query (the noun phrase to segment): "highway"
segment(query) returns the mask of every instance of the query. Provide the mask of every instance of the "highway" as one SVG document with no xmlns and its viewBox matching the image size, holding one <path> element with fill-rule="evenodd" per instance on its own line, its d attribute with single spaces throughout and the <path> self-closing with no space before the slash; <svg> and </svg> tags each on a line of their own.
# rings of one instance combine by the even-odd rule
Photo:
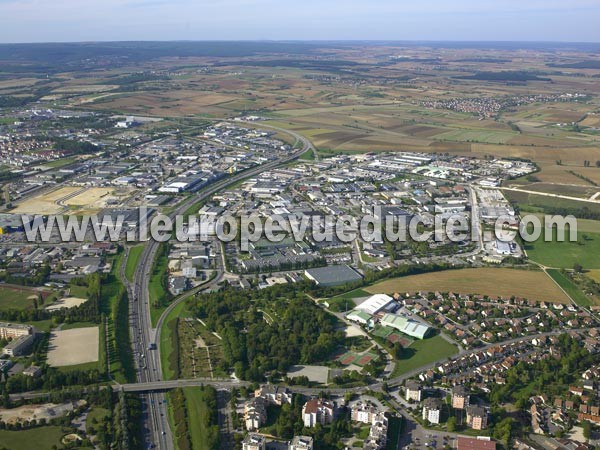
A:
<svg viewBox="0 0 600 450">
<path fill-rule="evenodd" d="M 164 383 L 160 361 L 160 331 L 152 326 L 149 292 L 148 288 L 155 258 L 160 245 L 158 241 L 148 240 L 143 250 L 132 283 L 123 277 L 129 296 L 130 330 L 138 384 Z M 294 137 L 302 146 L 283 158 L 277 159 L 220 180 L 192 195 L 184 201 L 170 214 L 171 218 L 182 214 L 195 204 L 232 185 L 246 178 L 251 177 L 292 161 L 308 150 L 315 151 L 309 140 L 295 133 L 273 127 L 265 126 L 288 134 Z M 168 414 L 165 395 L 162 391 L 147 390 L 142 396 L 144 407 L 144 428 L 146 448 L 156 447 L 167 450 L 174 450 L 173 440 L 168 421 Z M 208 288 L 220 281 L 225 268 L 219 267 L 216 277 L 203 287 Z M 176 304 L 172 304 L 159 319 L 156 325 L 161 325 L 167 315 Z M 176 300 L 177 304 L 187 297 L 183 296 Z M 116 387 L 126 390 L 126 385 Z"/>
</svg>

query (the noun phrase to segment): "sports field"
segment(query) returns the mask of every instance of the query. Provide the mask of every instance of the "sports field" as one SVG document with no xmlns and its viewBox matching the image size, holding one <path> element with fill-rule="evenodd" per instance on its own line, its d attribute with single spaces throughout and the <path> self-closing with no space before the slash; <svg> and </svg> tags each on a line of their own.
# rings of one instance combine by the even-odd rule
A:
<svg viewBox="0 0 600 450">
<path fill-rule="evenodd" d="M 438 335 L 427 339 L 415 341 L 410 347 L 404 349 L 403 356 L 400 360 L 396 361 L 396 365 L 392 375 L 394 377 L 419 368 L 440 360 L 450 357 L 458 352 L 457 347 L 451 344 Z"/>
<path fill-rule="evenodd" d="M 418 292 L 418 291 L 431 292 L 437 291 L 444 292 L 452 292 L 464 294 L 479 294 L 494 297 L 500 296 L 507 297 L 513 296 L 558 303 L 569 303 L 569 299 L 565 295 L 552 281 L 548 276 L 541 271 L 533 271 L 502 268 L 475 268 L 443 271 L 397 278 L 386 280 L 363 289 L 369 293 Z"/>
<path fill-rule="evenodd" d="M 50 366 L 57 367 L 69 366 L 95 362 L 99 361 L 99 328 L 95 326 L 84 328 L 76 328 L 67 330 L 51 332 L 47 359 Z"/>
</svg>

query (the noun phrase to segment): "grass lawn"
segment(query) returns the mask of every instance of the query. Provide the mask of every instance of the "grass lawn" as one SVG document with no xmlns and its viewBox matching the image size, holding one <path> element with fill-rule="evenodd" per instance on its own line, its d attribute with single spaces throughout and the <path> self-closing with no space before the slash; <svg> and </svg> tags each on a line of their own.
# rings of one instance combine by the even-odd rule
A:
<svg viewBox="0 0 600 450">
<path fill-rule="evenodd" d="M 101 407 L 95 406 L 89 411 L 88 415 L 87 420 L 90 424 L 94 425 L 94 418 L 98 424 L 102 423 L 103 419 L 106 417 L 110 416 L 110 411 L 107 409 Z"/>
<path fill-rule="evenodd" d="M 80 298 L 87 298 L 87 286 L 71 285 L 69 287 L 70 292 L 70 296 Z"/>
<path fill-rule="evenodd" d="M 61 158 L 60 159 L 46 162 L 43 163 L 44 166 L 56 169 L 56 168 L 60 168 L 65 166 L 71 164 L 77 160 L 77 157 L 73 156 L 69 157 Z"/>
<path fill-rule="evenodd" d="M 14 431 L 0 430 L 0 446 L 14 450 L 28 450 L 32 449 L 41 450 L 50 450 L 55 446 L 62 449 L 61 439 L 65 434 L 60 426 L 44 426 L 25 430 Z"/>
<path fill-rule="evenodd" d="M 35 291 L 27 288 L 20 289 L 18 286 L 12 287 L 4 286 L 0 286 L 0 310 L 10 310 L 8 309 L 20 310 L 33 309 L 33 300 L 28 297 L 37 296 Z"/>
<path fill-rule="evenodd" d="M 308 150 L 301 154 L 298 159 L 308 161 L 313 161 L 315 158 L 314 152 L 312 150 Z"/>
<path fill-rule="evenodd" d="M 98 324 L 91 322 L 74 322 L 68 324 L 66 323 L 62 325 L 61 329 L 64 330 L 80 328 L 92 327 L 93 326 L 98 326 Z"/>
<path fill-rule="evenodd" d="M 365 297 L 370 297 L 372 294 L 360 288 L 332 297 L 335 299 L 349 299 Z"/>
<path fill-rule="evenodd" d="M 451 292 L 465 294 L 479 294 L 494 297 L 500 296 L 509 297 L 514 296 L 543 301 L 562 303 L 569 303 L 569 299 L 542 271 L 509 269 L 509 268 L 470 268 L 421 274 L 389 279 L 363 289 L 371 293 L 416 292 L 420 291 L 429 292 Z"/>
<path fill-rule="evenodd" d="M 587 297 L 573 282 L 558 269 L 548 269 L 547 271 L 549 276 L 557 282 L 568 294 L 573 300 L 577 304 L 584 307 L 588 307 L 593 305 L 592 299 Z"/>
<path fill-rule="evenodd" d="M 118 276 L 119 270 L 124 253 L 121 252 L 118 256 L 114 258 L 111 272 L 106 280 L 102 285 L 100 306 L 101 310 L 106 316 L 108 323 L 108 340 L 109 348 L 106 350 L 109 356 L 110 364 L 109 370 L 114 378 L 121 383 L 132 382 L 135 378 L 135 374 L 131 352 L 129 329 L 128 304 L 127 297 L 121 298 L 120 293 L 124 288 Z M 99 361 L 102 362 L 104 357 L 103 352 L 103 345 L 101 344 Z M 104 338 L 104 333 L 100 332 L 101 342 Z"/>
<path fill-rule="evenodd" d="M 434 337 L 422 340 L 417 340 L 403 351 L 405 356 L 401 359 L 396 361 L 396 365 L 391 377 L 397 376 L 429 364 L 441 359 L 447 358 L 459 352 L 457 347 L 451 344 L 438 335 Z"/>
<path fill-rule="evenodd" d="M 218 425 L 209 425 L 212 419 L 212 414 L 215 414 L 210 409 L 205 399 L 207 393 L 196 387 L 187 387 L 183 389 L 186 400 L 186 404 L 188 412 L 188 426 L 192 443 L 193 450 L 211 450 L 212 447 L 207 442 L 207 436 L 217 434 L 218 436 Z M 203 389 L 213 389 L 208 386 Z"/>
<path fill-rule="evenodd" d="M 572 268 L 575 263 L 578 263 L 586 269 L 600 269 L 600 233 L 586 232 L 578 230 L 578 242 L 558 242 L 556 239 L 556 230 L 553 234 L 553 241 L 547 242 L 542 239 L 532 243 L 528 243 L 525 247 L 529 258 L 534 261 L 549 267 L 562 268 Z"/>
<path fill-rule="evenodd" d="M 134 274 L 139 263 L 140 258 L 143 251 L 144 247 L 143 245 L 138 245 L 130 248 L 129 255 L 126 265 L 125 272 L 126 277 L 129 281 L 133 281 Z"/>
<path fill-rule="evenodd" d="M 160 358 L 163 376 L 167 380 L 173 378 L 173 372 L 169 366 L 169 356 L 173 350 L 172 332 L 168 325 L 169 322 L 176 317 L 180 317 L 185 315 L 185 301 L 175 307 L 164 320 L 160 336 Z"/>
<path fill-rule="evenodd" d="M 153 268 L 149 283 L 149 296 L 151 311 L 151 315 L 152 325 L 155 326 L 158 319 L 168 305 L 171 294 L 167 292 L 163 284 L 163 280 L 168 270 L 168 256 L 159 250 L 159 252 Z"/>
<path fill-rule="evenodd" d="M 55 325 L 52 320 L 53 319 L 46 319 L 48 320 L 34 321 L 27 322 L 27 323 L 35 327 L 38 331 L 45 332 L 49 332 Z"/>
</svg>

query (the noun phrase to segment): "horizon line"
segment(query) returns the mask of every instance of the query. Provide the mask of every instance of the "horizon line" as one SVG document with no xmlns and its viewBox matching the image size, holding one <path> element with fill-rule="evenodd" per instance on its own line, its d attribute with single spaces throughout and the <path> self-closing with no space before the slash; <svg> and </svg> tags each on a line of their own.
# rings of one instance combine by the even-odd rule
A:
<svg viewBox="0 0 600 450">
<path fill-rule="evenodd" d="M 0 45 L 24 45 L 47 44 L 84 44 L 107 43 L 176 43 L 180 42 L 195 43 L 214 43 L 218 42 L 227 43 L 250 42 L 261 43 L 447 43 L 512 44 L 600 44 L 600 41 L 589 41 L 535 40 L 478 40 L 472 39 L 468 40 L 454 39 L 371 39 L 163 39 L 159 40 L 139 39 L 127 39 L 119 40 L 108 39 L 110 40 L 60 40 L 38 41 L 28 41 L 0 42 Z"/>
</svg>

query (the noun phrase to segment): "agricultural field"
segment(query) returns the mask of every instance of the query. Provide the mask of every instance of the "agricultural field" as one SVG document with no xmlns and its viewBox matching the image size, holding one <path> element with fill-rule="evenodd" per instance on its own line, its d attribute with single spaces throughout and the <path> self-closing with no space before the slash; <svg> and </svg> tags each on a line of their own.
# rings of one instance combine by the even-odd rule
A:
<svg viewBox="0 0 600 450">
<path fill-rule="evenodd" d="M 507 269 L 509 268 L 476 268 L 443 271 L 409 276 L 382 281 L 363 289 L 371 294 L 380 293 L 434 291 L 487 295 L 491 297 L 501 296 L 506 297 L 514 296 L 543 301 L 559 303 L 569 303 L 569 299 L 552 281 L 543 271 Z"/>
<path fill-rule="evenodd" d="M 570 242 L 566 234 L 564 243 L 557 241 L 557 233 L 563 234 L 561 230 L 553 230 L 551 241 L 546 241 L 541 238 L 534 242 L 525 244 L 525 249 L 529 258 L 533 261 L 548 267 L 571 269 L 575 264 L 579 264 L 585 269 L 600 269 L 600 233 L 583 230 L 588 229 L 595 229 L 597 222 L 591 221 L 587 221 L 581 224 L 584 225 L 583 229 L 579 229 L 577 234 L 578 238 L 576 242 Z"/>
<path fill-rule="evenodd" d="M 593 297 L 585 295 L 569 277 L 569 276 L 557 269 L 548 269 L 547 271 L 549 276 L 562 288 L 577 305 L 584 307 L 589 307 L 594 305 L 597 303 Z"/>
</svg>

